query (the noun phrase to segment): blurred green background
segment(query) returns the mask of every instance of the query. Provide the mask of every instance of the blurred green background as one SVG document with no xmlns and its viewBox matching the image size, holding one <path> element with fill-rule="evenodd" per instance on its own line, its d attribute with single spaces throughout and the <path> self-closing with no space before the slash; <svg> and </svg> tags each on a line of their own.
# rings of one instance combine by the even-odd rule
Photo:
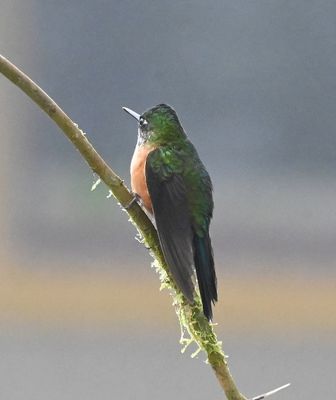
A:
<svg viewBox="0 0 336 400">
<path fill-rule="evenodd" d="M 252 396 L 290 381 L 293 386 L 276 397 L 289 399 L 334 398 L 336 391 L 334 375 L 336 319 L 335 269 L 336 251 L 336 186 L 335 33 L 336 3 L 327 1 L 190 1 L 170 2 L 138 1 L 75 1 L 2 0 L 0 18 L 1 52 L 36 81 L 80 125 L 102 156 L 129 183 L 129 164 L 136 141 L 136 125 L 120 109 L 125 105 L 139 112 L 162 101 L 173 105 L 213 178 L 215 207 L 212 235 L 219 282 L 219 302 L 215 309 L 215 320 L 237 382 L 244 394 Z M 0 207 L 0 392 L 3 399 L 72 399 L 223 398 L 222 393 L 202 353 L 196 361 L 180 353 L 179 328 L 168 292 L 159 293 L 159 283 L 146 250 L 135 239 L 135 230 L 101 184 L 92 194 L 90 188 L 95 179 L 84 162 L 51 121 L 35 105 L 4 78 L 0 79 L 1 148 L 0 167 L 1 200 Z"/>
</svg>

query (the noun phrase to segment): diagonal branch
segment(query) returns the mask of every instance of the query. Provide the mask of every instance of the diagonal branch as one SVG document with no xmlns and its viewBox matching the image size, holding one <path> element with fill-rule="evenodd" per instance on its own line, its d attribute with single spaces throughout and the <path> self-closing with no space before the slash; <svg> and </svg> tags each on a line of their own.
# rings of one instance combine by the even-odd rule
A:
<svg viewBox="0 0 336 400">
<path fill-rule="evenodd" d="M 4 57 L 0 55 L 0 72 L 17 86 L 37 104 L 58 126 L 81 154 L 91 168 L 109 188 L 116 199 L 127 212 L 136 228 L 143 239 L 144 244 L 149 248 L 154 260 L 154 264 L 160 275 L 162 286 L 166 287 L 171 291 L 182 331 L 181 344 L 195 341 L 201 350 L 207 353 L 209 363 L 213 369 L 220 384 L 229 400 L 247 400 L 239 391 L 230 373 L 221 345 L 214 332 L 213 327 L 203 315 L 200 298 L 197 294 L 193 305 L 189 305 L 183 295 L 178 289 L 171 277 L 163 256 L 156 231 L 150 220 L 138 204 L 132 201 L 133 197 L 122 181 L 105 162 L 96 151 L 86 137 L 84 133 L 44 91 L 26 75 Z M 273 392 L 257 397 L 259 400 Z M 186 333 L 190 338 L 183 338 Z"/>
</svg>

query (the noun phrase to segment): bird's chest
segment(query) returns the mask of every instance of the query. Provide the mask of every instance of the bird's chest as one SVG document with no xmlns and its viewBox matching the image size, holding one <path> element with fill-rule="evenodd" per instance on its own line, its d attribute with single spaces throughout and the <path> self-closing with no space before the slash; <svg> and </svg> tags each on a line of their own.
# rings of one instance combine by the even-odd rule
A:
<svg viewBox="0 0 336 400">
<path fill-rule="evenodd" d="M 147 186 L 146 179 L 146 174 L 145 170 L 146 166 L 146 161 L 148 154 L 156 148 L 151 145 L 142 144 L 144 145 L 136 146 L 132 159 L 130 167 L 131 183 L 131 187 L 133 192 L 139 195 L 145 207 L 148 211 L 152 213 L 152 205 Z"/>
</svg>

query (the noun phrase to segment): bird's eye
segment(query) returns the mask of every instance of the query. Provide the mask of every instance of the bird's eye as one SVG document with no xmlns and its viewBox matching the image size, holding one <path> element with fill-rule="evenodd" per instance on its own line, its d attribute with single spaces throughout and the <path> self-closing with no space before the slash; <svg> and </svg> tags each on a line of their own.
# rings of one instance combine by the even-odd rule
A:
<svg viewBox="0 0 336 400">
<path fill-rule="evenodd" d="M 140 117 L 139 122 L 140 126 L 145 126 L 149 123 L 142 117 Z"/>
</svg>

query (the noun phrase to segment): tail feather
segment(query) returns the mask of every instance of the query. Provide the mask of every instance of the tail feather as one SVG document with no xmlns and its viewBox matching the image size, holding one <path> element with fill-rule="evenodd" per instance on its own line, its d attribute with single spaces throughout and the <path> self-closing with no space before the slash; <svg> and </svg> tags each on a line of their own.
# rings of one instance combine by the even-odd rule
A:
<svg viewBox="0 0 336 400">
<path fill-rule="evenodd" d="M 200 237 L 196 234 L 194 234 L 193 242 L 194 252 L 194 260 L 197 278 L 202 301 L 204 314 L 208 320 L 212 320 L 212 303 L 214 304 L 217 300 L 217 280 L 214 266 L 213 253 L 209 234 L 207 234 L 203 237 Z"/>
</svg>

